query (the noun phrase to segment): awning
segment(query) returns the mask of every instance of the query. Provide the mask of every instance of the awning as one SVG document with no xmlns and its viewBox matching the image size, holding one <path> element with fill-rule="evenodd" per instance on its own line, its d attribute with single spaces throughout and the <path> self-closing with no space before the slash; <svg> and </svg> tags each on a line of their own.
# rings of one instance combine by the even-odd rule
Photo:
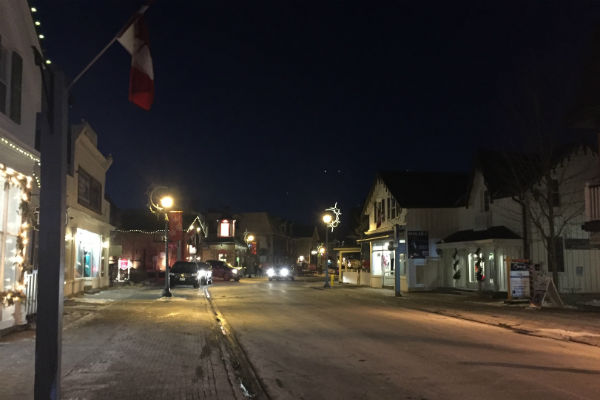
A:
<svg viewBox="0 0 600 400">
<path fill-rule="evenodd" d="M 362 239 L 358 239 L 356 243 L 368 242 L 376 240 L 389 239 L 393 239 L 394 237 L 394 231 L 386 231 L 382 232 L 379 232 L 372 235 L 374 236 L 368 236 Z M 401 232 L 399 229 L 398 233 L 403 233 L 403 229 Z"/>
</svg>

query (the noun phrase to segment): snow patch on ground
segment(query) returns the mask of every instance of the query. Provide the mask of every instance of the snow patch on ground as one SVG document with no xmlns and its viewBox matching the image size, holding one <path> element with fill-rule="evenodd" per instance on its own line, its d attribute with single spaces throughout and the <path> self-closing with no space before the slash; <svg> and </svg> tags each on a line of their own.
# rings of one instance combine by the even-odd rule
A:
<svg viewBox="0 0 600 400">
<path fill-rule="evenodd" d="M 172 296 L 174 297 L 161 297 L 154 300 L 156 301 L 169 302 L 188 301 L 189 299 L 182 297 L 178 297 Z"/>
<path fill-rule="evenodd" d="M 541 333 L 545 333 L 552 337 L 563 337 L 567 338 L 584 337 L 600 337 L 600 334 L 596 333 L 589 332 L 583 331 L 573 331 L 561 329 L 540 329 L 535 332 Z"/>
<path fill-rule="evenodd" d="M 103 304 L 110 303 L 115 301 L 114 299 L 96 298 L 84 297 L 80 297 L 82 298 L 76 298 L 72 300 L 75 302 L 80 303 L 84 303 Z"/>
<path fill-rule="evenodd" d="M 579 303 L 581 304 L 589 306 L 600 307 L 600 299 L 594 299 L 592 300 L 587 302 Z"/>
</svg>

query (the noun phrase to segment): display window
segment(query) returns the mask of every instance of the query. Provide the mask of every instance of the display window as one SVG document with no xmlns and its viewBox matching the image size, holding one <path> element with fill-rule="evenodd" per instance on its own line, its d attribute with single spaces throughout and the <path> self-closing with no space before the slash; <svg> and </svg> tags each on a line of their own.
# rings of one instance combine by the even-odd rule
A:
<svg viewBox="0 0 600 400">
<path fill-rule="evenodd" d="M 6 177 L 0 175 L 0 239 L 1 243 L 0 250 L 1 263 L 0 272 L 0 290 L 10 290 L 15 288 L 19 277 L 17 259 L 18 252 L 17 243 L 17 239 L 22 221 L 19 208 L 22 201 L 23 191 L 18 185 L 10 184 Z"/>
<path fill-rule="evenodd" d="M 389 274 L 393 269 L 393 252 L 388 250 L 388 244 L 387 242 L 383 244 L 374 244 L 373 247 L 371 269 L 371 273 L 375 276 L 386 274 Z"/>
<path fill-rule="evenodd" d="M 75 278 L 86 278 L 98 276 L 101 265 L 101 259 L 102 241 L 100 235 L 81 229 L 77 229 L 76 238 L 76 255 Z"/>
</svg>

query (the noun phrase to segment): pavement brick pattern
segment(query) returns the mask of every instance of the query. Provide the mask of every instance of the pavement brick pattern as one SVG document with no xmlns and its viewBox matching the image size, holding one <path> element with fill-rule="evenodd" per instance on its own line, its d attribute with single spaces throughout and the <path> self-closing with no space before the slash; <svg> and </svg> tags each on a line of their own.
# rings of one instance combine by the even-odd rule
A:
<svg viewBox="0 0 600 400">
<path fill-rule="evenodd" d="M 94 313 L 73 322 L 65 323 L 63 339 L 62 399 L 233 399 L 240 398 L 239 392 L 233 389 L 235 380 L 228 368 L 219 343 L 219 334 L 209 312 L 206 299 L 199 295 L 195 299 L 143 300 L 119 301 L 100 308 Z M 0 369 L 3 379 L 3 399 L 33 398 L 33 386 L 34 340 L 31 333 L 24 332 L 0 343 L 0 358 L 4 364 Z"/>
</svg>

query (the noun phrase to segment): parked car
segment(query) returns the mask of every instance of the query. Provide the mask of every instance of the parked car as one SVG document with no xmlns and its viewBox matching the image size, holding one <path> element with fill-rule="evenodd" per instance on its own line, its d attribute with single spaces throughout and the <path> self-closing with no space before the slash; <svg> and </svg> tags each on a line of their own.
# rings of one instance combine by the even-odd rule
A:
<svg viewBox="0 0 600 400">
<path fill-rule="evenodd" d="M 218 260 L 207 260 L 206 263 L 211 264 L 213 277 L 220 278 L 226 281 L 234 280 L 235 281 L 239 281 L 242 274 L 241 267 L 236 267 L 226 262 Z"/>
<path fill-rule="evenodd" d="M 172 288 L 178 285 L 193 285 L 194 288 L 198 288 L 201 284 L 204 285 L 212 283 L 212 269 L 210 264 L 202 262 L 177 261 L 170 270 L 169 277 L 169 283 Z"/>
<path fill-rule="evenodd" d="M 296 269 L 292 266 L 279 266 L 277 267 L 272 267 L 267 269 L 267 274 L 269 281 L 272 281 L 273 279 L 280 280 L 288 279 L 294 281 L 296 274 Z"/>
</svg>

